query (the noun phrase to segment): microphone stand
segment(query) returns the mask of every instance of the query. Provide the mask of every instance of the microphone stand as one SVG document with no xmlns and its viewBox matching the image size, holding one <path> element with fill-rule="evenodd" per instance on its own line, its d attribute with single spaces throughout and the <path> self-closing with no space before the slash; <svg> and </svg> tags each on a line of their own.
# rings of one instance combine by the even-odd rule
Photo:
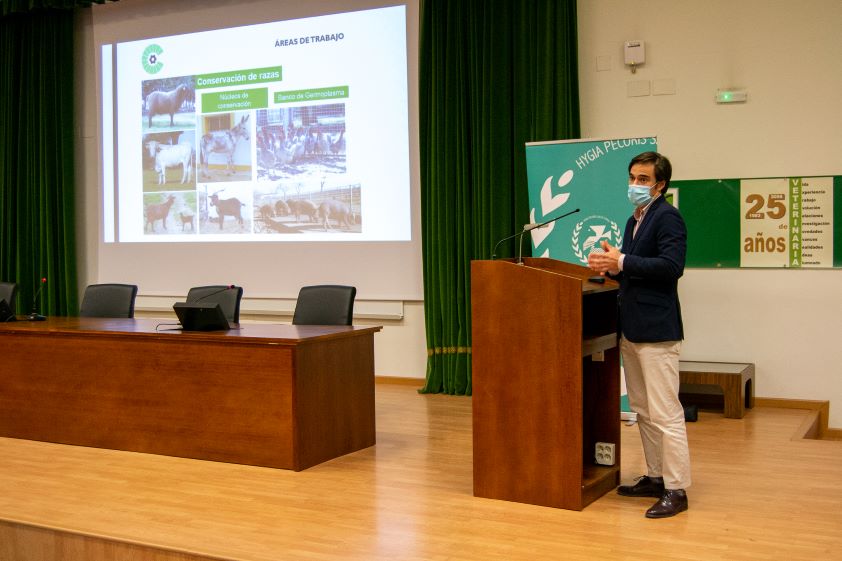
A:
<svg viewBox="0 0 842 561">
<path fill-rule="evenodd" d="M 528 231 L 524 225 L 524 229 L 520 233 L 518 241 L 518 253 L 517 257 L 516 264 L 523 265 L 522 254 L 522 245 L 523 235 Z"/>
<path fill-rule="evenodd" d="M 189 303 L 195 304 L 200 302 L 205 299 L 235 288 L 235 285 L 231 284 L 226 286 L 225 287 L 209 293 L 202 296 Z"/>
<path fill-rule="evenodd" d="M 491 258 L 492 260 L 496 259 L 497 255 L 496 254 L 497 249 L 501 243 L 517 236 L 522 236 L 523 232 L 522 231 L 506 237 L 498 241 L 493 250 Z"/>
<path fill-rule="evenodd" d="M 46 278 L 42 278 L 39 286 L 33 299 L 32 310 L 30 314 L 26 316 L 26 321 L 46 321 L 46 316 L 42 315 L 37 312 L 37 300 L 41 293 L 43 287 L 47 280 Z"/>
<path fill-rule="evenodd" d="M 522 254 L 522 244 L 523 234 L 532 230 L 544 227 L 551 223 L 580 211 L 581 209 L 577 208 L 564 214 L 540 223 L 524 225 L 523 230 L 517 234 L 519 236 L 518 253 L 516 264 L 523 265 Z"/>
</svg>

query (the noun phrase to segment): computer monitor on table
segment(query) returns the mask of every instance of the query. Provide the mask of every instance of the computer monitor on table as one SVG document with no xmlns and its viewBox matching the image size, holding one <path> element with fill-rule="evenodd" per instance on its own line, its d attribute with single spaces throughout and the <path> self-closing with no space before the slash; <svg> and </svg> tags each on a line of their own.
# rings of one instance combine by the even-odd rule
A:
<svg viewBox="0 0 842 561">
<path fill-rule="evenodd" d="M 173 308 L 181 324 L 184 331 L 207 331 L 228 330 L 232 327 L 218 303 L 210 302 L 178 302 L 174 304 Z"/>
</svg>

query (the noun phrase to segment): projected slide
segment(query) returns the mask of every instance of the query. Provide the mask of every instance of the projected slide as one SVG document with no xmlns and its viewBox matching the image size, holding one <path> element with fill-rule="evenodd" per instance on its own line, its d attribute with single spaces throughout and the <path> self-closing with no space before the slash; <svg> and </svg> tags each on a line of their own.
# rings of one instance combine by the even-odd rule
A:
<svg viewBox="0 0 842 561">
<path fill-rule="evenodd" d="M 103 116 L 103 198 L 105 242 L 320 241 L 404 241 L 411 237 L 405 6 L 385 8 L 106 45 L 101 49 Z"/>
</svg>

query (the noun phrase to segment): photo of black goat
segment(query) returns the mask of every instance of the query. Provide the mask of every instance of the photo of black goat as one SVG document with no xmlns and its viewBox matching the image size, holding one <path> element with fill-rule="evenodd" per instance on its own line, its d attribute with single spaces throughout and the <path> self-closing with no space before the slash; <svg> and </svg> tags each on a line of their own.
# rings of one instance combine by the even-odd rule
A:
<svg viewBox="0 0 842 561">
<path fill-rule="evenodd" d="M 142 114 L 144 131 L 165 131 L 169 130 L 195 128 L 196 124 L 195 101 L 195 88 L 193 76 L 185 76 L 145 81 L 142 84 Z"/>
<path fill-rule="evenodd" d="M 201 185 L 198 196 L 199 218 L 199 233 L 203 235 L 226 234 L 251 234 L 253 218 L 252 213 L 252 202 L 253 198 L 250 185 L 230 185 L 218 190 L 215 185 Z"/>
</svg>

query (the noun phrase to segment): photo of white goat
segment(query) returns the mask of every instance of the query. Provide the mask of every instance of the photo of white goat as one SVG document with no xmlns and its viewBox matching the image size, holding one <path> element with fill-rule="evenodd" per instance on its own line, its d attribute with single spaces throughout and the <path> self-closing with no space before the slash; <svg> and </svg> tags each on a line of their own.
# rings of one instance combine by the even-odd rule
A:
<svg viewBox="0 0 842 561">
<path fill-rule="evenodd" d="M 195 168 L 196 163 L 195 144 L 195 130 L 164 132 L 144 135 L 142 151 L 143 185 L 144 192 L 183 190 L 194 190 L 196 185 Z"/>
</svg>

